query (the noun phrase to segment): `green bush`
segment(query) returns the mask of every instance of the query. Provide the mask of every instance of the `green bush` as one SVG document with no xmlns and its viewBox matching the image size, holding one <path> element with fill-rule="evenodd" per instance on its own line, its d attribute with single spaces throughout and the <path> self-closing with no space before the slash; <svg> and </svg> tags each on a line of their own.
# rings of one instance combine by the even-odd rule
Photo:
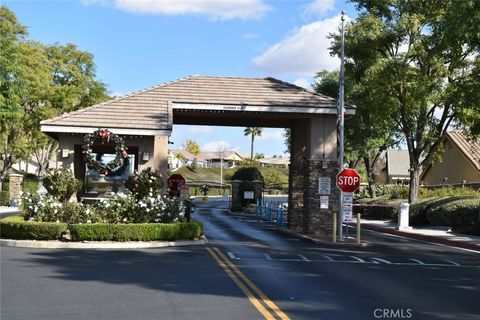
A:
<svg viewBox="0 0 480 320">
<path fill-rule="evenodd" d="M 74 176 L 71 170 L 63 168 L 58 170 L 54 169 L 48 171 L 44 179 L 44 185 L 48 192 L 53 196 L 59 199 L 61 202 L 66 203 L 71 197 L 74 194 L 79 190 L 80 184 Z"/>
<path fill-rule="evenodd" d="M 258 180 L 263 182 L 264 178 L 262 174 L 258 168 L 256 167 L 241 167 L 237 170 L 236 170 L 231 179 L 231 180 L 252 181 Z"/>
<path fill-rule="evenodd" d="M 383 219 L 393 220 L 397 218 L 398 210 L 398 206 L 376 205 L 354 205 L 353 210 L 355 214 L 359 213 L 362 214 L 362 218 L 369 219 L 380 219 L 385 220 Z"/>
<path fill-rule="evenodd" d="M 0 191 L 0 206 L 5 206 L 9 205 L 9 199 L 10 195 L 9 191 Z"/>
<path fill-rule="evenodd" d="M 77 241 L 144 241 L 165 240 L 169 241 L 178 240 L 189 240 L 199 238 L 203 233 L 203 227 L 201 223 L 195 221 L 188 223 L 164 224 L 155 223 L 135 224 L 77 224 L 71 225 L 71 232 L 72 240 Z"/>
<path fill-rule="evenodd" d="M 437 197 L 463 196 L 475 196 L 480 197 L 480 192 L 470 188 L 466 188 L 449 186 L 443 187 L 434 189 L 420 188 L 419 193 L 419 197 L 422 199 L 427 199 Z"/>
<path fill-rule="evenodd" d="M 470 226 L 479 222 L 480 210 L 480 198 L 465 196 L 463 197 L 452 197 L 443 199 L 436 202 L 428 208 L 426 215 L 427 215 L 427 219 L 430 225 L 443 226 L 449 226 L 454 228 Z"/>
<path fill-rule="evenodd" d="M 13 239 L 40 240 L 55 240 L 61 237 L 61 236 L 67 229 L 67 223 L 39 222 L 32 222 L 26 221 L 20 216 L 12 216 L 0 220 L 0 238 Z"/>
</svg>

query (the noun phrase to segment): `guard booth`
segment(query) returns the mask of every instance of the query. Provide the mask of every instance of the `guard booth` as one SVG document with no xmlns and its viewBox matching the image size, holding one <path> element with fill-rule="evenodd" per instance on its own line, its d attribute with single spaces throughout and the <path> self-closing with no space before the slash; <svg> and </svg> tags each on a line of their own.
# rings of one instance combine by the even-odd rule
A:
<svg viewBox="0 0 480 320">
<path fill-rule="evenodd" d="M 251 78 L 233 77 L 191 76 L 140 91 L 100 104 L 41 122 L 41 129 L 59 141 L 58 166 L 71 168 L 82 181 L 85 173 L 81 147 L 84 134 L 104 128 L 124 137 L 131 157 L 134 170 L 150 167 L 167 177 L 168 140 L 174 124 L 223 126 L 291 128 L 291 152 L 289 175 L 288 227 L 305 233 L 316 234 L 330 234 L 333 229 L 333 215 L 339 211 L 339 194 L 333 183 L 338 172 L 336 126 L 337 100 L 274 78 Z M 319 194 L 319 179 L 332 183 L 328 194 Z M 346 106 L 346 116 L 355 114 L 354 107 Z M 320 201 L 322 195 L 322 207 Z"/>
</svg>

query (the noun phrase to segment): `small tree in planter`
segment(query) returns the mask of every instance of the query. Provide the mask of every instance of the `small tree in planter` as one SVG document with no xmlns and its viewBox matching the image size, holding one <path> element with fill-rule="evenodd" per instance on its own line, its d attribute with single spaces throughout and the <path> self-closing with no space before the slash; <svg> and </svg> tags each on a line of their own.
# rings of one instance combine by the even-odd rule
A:
<svg viewBox="0 0 480 320">
<path fill-rule="evenodd" d="M 44 179 L 44 185 L 48 192 L 53 196 L 63 203 L 66 204 L 79 189 L 80 188 L 80 184 L 73 174 L 70 169 L 63 168 L 56 170 L 49 170 L 46 175 Z"/>
</svg>

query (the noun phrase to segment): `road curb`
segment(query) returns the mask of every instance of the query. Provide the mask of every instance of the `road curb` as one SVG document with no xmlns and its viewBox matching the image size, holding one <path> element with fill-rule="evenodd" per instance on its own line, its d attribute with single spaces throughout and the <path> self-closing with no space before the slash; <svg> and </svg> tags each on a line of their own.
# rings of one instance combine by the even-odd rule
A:
<svg viewBox="0 0 480 320">
<path fill-rule="evenodd" d="M 363 230 L 368 230 L 383 233 L 395 235 L 413 239 L 425 241 L 466 249 L 472 250 L 480 252 L 480 245 L 469 242 L 447 239 L 436 236 L 432 236 L 415 233 L 402 231 L 393 229 L 375 226 L 364 224 L 362 224 L 361 227 Z"/>
<path fill-rule="evenodd" d="M 368 247 L 373 245 L 372 243 L 368 242 L 360 242 L 362 243 L 358 244 L 355 242 L 334 242 L 317 239 L 309 236 L 308 235 L 300 234 L 292 230 L 280 227 L 276 227 L 279 232 L 293 236 L 304 241 L 310 242 L 319 245 L 323 245 L 335 247 Z"/>
<path fill-rule="evenodd" d="M 144 242 L 140 241 L 136 242 L 118 242 L 96 241 L 72 242 L 64 242 L 52 240 L 53 241 L 31 240 L 22 240 L 0 239 L 0 246 L 5 247 L 31 248 L 46 249 L 98 249 L 102 250 L 115 249 L 129 249 L 133 250 L 138 249 L 149 249 L 169 247 L 204 245 L 208 243 L 208 239 L 203 235 L 200 239 L 196 240 L 168 241 L 158 241 Z"/>
</svg>

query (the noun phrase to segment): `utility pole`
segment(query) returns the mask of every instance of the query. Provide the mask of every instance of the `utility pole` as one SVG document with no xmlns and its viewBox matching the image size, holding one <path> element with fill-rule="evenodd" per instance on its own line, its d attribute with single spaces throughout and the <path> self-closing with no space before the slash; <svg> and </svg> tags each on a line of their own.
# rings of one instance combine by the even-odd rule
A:
<svg viewBox="0 0 480 320">
<path fill-rule="evenodd" d="M 339 91 L 339 97 L 337 111 L 337 128 L 338 160 L 338 172 L 342 171 L 344 166 L 344 116 L 345 112 L 344 91 L 344 31 L 345 11 L 342 11 L 341 22 L 341 37 L 340 68 Z M 339 240 L 343 240 L 343 222 L 344 218 L 343 205 L 343 193 L 341 190 L 339 193 L 340 196 L 339 203 L 338 230 Z"/>
</svg>

